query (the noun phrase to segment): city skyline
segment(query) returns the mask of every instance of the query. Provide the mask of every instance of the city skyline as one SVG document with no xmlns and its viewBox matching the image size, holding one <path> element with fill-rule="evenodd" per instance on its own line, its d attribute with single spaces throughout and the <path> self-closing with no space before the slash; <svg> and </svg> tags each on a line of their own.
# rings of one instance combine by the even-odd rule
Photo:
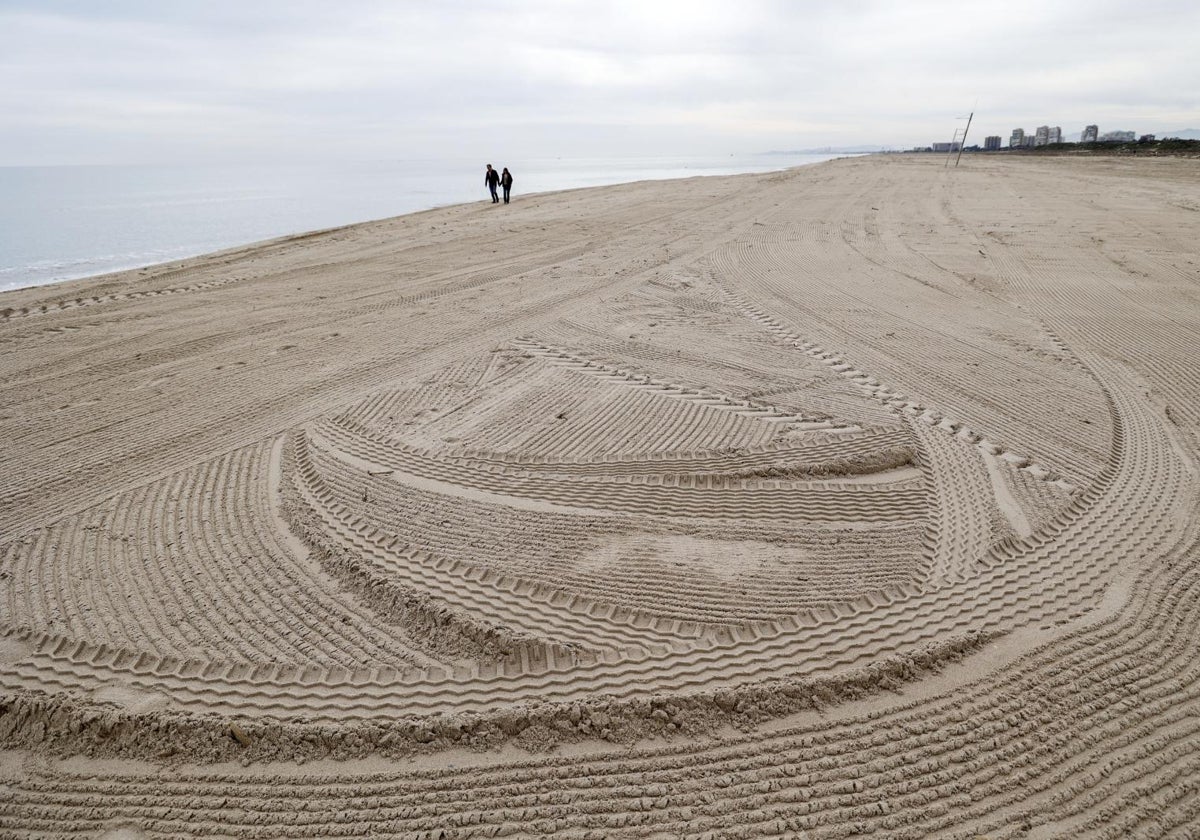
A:
<svg viewBox="0 0 1200 840">
<path fill-rule="evenodd" d="M 1078 139 L 1072 139 L 1073 135 L 1064 131 L 1060 126 L 1040 125 L 1031 133 L 1020 126 L 1014 127 L 1006 139 L 1000 135 L 987 135 L 972 142 L 970 136 L 964 146 L 957 132 L 951 141 L 940 140 L 912 147 L 912 151 L 926 151 L 941 152 L 956 151 L 961 147 L 968 150 L 998 151 L 1002 149 L 1022 149 L 1053 145 L 1067 145 L 1097 143 L 1122 143 L 1145 139 L 1151 140 L 1175 138 L 1179 139 L 1200 140 L 1200 130 L 1186 129 L 1165 132 L 1160 136 L 1154 133 L 1141 133 L 1128 129 L 1118 129 L 1101 132 L 1097 124 L 1088 124 L 1078 134 Z"/>
<path fill-rule="evenodd" d="M 1025 148 L 1059 144 L 1107 142 L 1130 142 L 1141 136 L 1158 137 L 1154 134 L 1140 135 L 1136 130 L 1126 129 L 1117 129 L 1101 132 L 1097 124 L 1088 124 L 1078 134 L 1078 140 L 1073 139 L 1071 134 L 1062 130 L 1061 126 L 1042 125 L 1037 127 L 1032 135 L 1019 126 L 1014 128 L 1009 136 L 1008 147 L 1013 148 Z M 1188 134 L 1193 133 L 1187 129 L 1176 133 Z M 1165 132 L 1163 136 L 1171 136 L 1171 132 Z"/>
</svg>

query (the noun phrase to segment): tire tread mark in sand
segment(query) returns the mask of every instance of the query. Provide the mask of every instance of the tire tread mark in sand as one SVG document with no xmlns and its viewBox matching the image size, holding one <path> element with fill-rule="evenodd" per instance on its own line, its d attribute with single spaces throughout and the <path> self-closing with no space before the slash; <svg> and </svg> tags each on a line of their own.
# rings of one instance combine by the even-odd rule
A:
<svg viewBox="0 0 1200 840">
<path fill-rule="evenodd" d="M 611 677 L 601 677 L 609 664 L 571 666 L 559 677 L 557 660 L 526 679 L 538 685 L 537 694 L 547 699 L 565 700 L 602 692 L 625 697 L 630 691 L 628 680 L 636 680 L 636 692 L 660 690 L 684 691 L 733 679 L 740 682 L 754 679 L 754 673 L 826 673 L 876 655 L 967 628 L 1000 628 L 1044 621 L 1049 616 L 1080 613 L 1096 600 L 1130 545 L 1144 544 L 1146 531 L 1179 505 L 1171 490 L 1184 477 L 1172 461 L 1150 456 L 1158 435 L 1138 437 L 1138 452 L 1125 447 L 1119 454 L 1117 478 L 1055 544 L 1036 545 L 970 580 L 966 590 L 952 585 L 920 595 L 913 593 L 883 604 L 864 603 L 861 613 L 833 615 L 824 629 L 807 627 L 798 643 L 795 622 L 790 629 L 771 636 L 770 626 L 719 647 L 620 662 Z M 278 694 L 264 706 L 261 694 L 235 691 L 239 703 L 253 703 L 264 711 L 289 707 L 316 715 L 321 707 L 338 708 L 340 716 L 350 715 L 350 695 L 365 713 L 369 704 L 383 711 L 399 698 L 385 693 L 366 706 L 365 685 L 335 700 L 326 684 L 321 702 L 302 701 L 298 691 L 283 705 Z M 437 690 L 428 703 L 410 694 L 404 708 L 486 708 L 500 699 L 495 691 L 517 674 L 487 677 L 493 687 L 478 695 L 456 680 L 452 696 Z M 192 694 L 203 708 L 223 709 L 227 690 L 197 692 L 198 685 L 169 685 L 167 678 L 157 679 L 185 707 L 184 694 Z M 1112 524 L 1129 520 L 1118 509 L 1132 506 L 1153 514 L 1129 532 L 1111 534 Z M 1117 402 L 1119 410 L 1137 415 L 1139 405 L 1122 397 Z M 15 667 L 13 677 L 23 682 L 29 665 Z M 521 680 L 501 693 L 516 698 L 511 692 Z M 1157 552 L 1165 549 L 1163 543 L 1151 543 Z M 1140 421 L 1138 427 L 1148 432 L 1153 428 Z M 1069 550 L 1062 554 L 1054 549 L 1066 545 Z"/>
<path fill-rule="evenodd" d="M 544 359 L 549 363 L 592 375 L 603 380 L 695 404 L 717 411 L 725 411 L 743 415 L 764 421 L 804 428 L 821 428 L 839 431 L 860 431 L 858 426 L 839 426 L 826 420 L 785 413 L 772 405 L 758 405 L 752 400 L 739 400 L 720 393 L 682 387 L 655 379 L 648 375 L 617 369 L 559 348 L 543 345 L 528 339 L 518 339 L 514 344 L 526 352 Z"/>
<path fill-rule="evenodd" d="M 1121 647 L 1156 645 L 1172 664 L 1187 656 L 1186 635 L 1158 609 L 1144 620 L 1103 624 L 1073 641 L 1069 637 L 1025 668 L 1009 668 L 999 684 L 975 683 L 949 703 L 911 703 L 866 725 L 864 720 L 747 737 L 714 746 L 675 745 L 633 758 L 613 754 L 588 761 L 553 759 L 478 769 L 363 776 L 333 773 L 315 779 L 248 782 L 231 773 L 192 773 L 174 782 L 139 774 L 101 778 L 65 773 L 24 779 L 15 789 L 15 809 L 24 826 L 36 825 L 50 802 L 63 823 L 82 828 L 91 809 L 105 798 L 119 797 L 126 807 L 143 807 L 166 796 L 160 820 L 171 802 L 187 796 L 196 825 L 222 825 L 237 836 L 250 836 L 251 822 L 229 823 L 225 799 L 233 795 L 248 806 L 242 810 L 278 830 L 296 813 L 277 794 L 285 784 L 311 804 L 313 817 L 350 809 L 356 830 L 389 827 L 392 832 L 431 830 L 460 814 L 481 821 L 480 828 L 499 825 L 511 809 L 526 809 L 526 820 L 559 819 L 553 833 L 599 827 L 622 815 L 644 814 L 648 819 L 635 821 L 639 830 L 695 831 L 739 828 L 770 836 L 775 822 L 754 815 L 788 805 L 795 778 L 804 776 L 808 817 L 794 813 L 786 819 L 794 828 L 815 827 L 817 818 L 852 818 L 882 830 L 897 829 L 896 816 L 926 836 L 960 827 L 998 831 L 1006 822 L 991 816 L 1001 805 L 1013 809 L 1010 821 L 1024 813 L 1034 815 L 1034 824 L 1071 817 L 1094 830 L 1077 836 L 1114 836 L 1148 818 L 1125 786 L 1131 778 L 1189 779 L 1197 769 L 1195 726 L 1178 728 L 1171 744 L 1144 735 L 1197 702 L 1195 669 L 1173 672 L 1164 683 L 1159 669 L 1145 665 L 1134 675 L 1110 668 Z M 1090 736 L 1081 749 L 1096 756 L 1124 755 L 1113 774 L 1080 773 L 1091 765 L 1068 730 L 1030 747 L 1027 739 L 1057 721 L 1066 703 L 1084 711 L 1072 720 L 1101 736 Z M 673 792 L 676 809 L 641 810 L 638 802 L 660 784 Z M 1023 795 L 1030 783 L 1052 794 L 1051 808 L 1035 812 Z M 1121 703 L 1131 692 L 1148 693 L 1147 677 L 1163 686 L 1152 703 Z M 881 731 L 889 735 L 868 761 L 861 756 Z M 1197 623 L 1195 594 L 1182 614 L 1189 627 Z M 1191 788 L 1176 783 L 1168 796 L 1177 801 Z M 1183 589 L 1199 590 L 1195 569 Z M 183 825 L 155 821 L 162 830 Z M 961 800 L 966 785 L 977 795 Z M 1119 768 L 1150 770 L 1137 776 Z M 50 797 L 67 789 L 70 797 Z"/>
<path fill-rule="evenodd" d="M 866 431 L 835 442 L 808 444 L 801 440 L 771 443 L 747 447 L 734 454 L 709 450 L 665 450 L 616 454 L 602 453 L 574 460 L 558 461 L 517 452 L 498 452 L 472 449 L 454 450 L 440 455 L 444 460 L 465 464 L 478 463 L 501 472 L 519 474 L 529 473 L 574 474 L 590 477 L 664 473 L 713 473 L 745 471 L 795 461 L 816 467 L 868 455 L 890 447 L 902 447 L 911 443 L 911 435 L 903 430 Z"/>
<path fill-rule="evenodd" d="M 335 520 L 353 522 L 350 540 L 363 560 L 385 553 L 403 560 L 403 568 L 386 559 L 379 560 L 387 578 L 411 587 L 431 571 L 457 581 L 443 597 L 470 613 L 492 614 L 496 594 L 476 593 L 472 600 L 462 604 L 462 596 L 479 587 L 462 583 L 463 576 L 497 587 L 505 580 L 526 581 L 533 587 L 530 596 L 552 603 L 559 611 L 582 612 L 609 620 L 616 610 L 622 626 L 635 625 L 642 640 L 695 637 L 700 626 L 741 624 L 752 618 L 783 618 L 805 603 L 803 596 L 797 603 L 785 579 L 764 581 L 740 578 L 738 585 L 749 593 L 762 587 L 763 606 L 733 619 L 743 611 L 695 602 L 692 597 L 721 599 L 721 595 L 704 587 L 693 587 L 678 569 L 665 570 L 655 567 L 643 574 L 622 570 L 619 581 L 639 589 L 637 595 L 613 592 L 612 572 L 593 575 L 582 569 L 572 569 L 573 586 L 563 584 L 562 566 L 573 562 L 556 555 L 552 565 L 540 573 L 494 560 L 484 562 L 487 541 L 496 540 L 510 552 L 516 539 L 576 545 L 599 526 L 583 524 L 566 531 L 566 542 L 556 531 L 578 517 L 559 516 L 549 532 L 539 534 L 538 518 L 518 514 L 506 529 L 485 538 L 478 525 L 471 527 L 472 516 L 494 521 L 503 514 L 492 505 L 461 505 L 432 493 L 427 505 L 440 521 L 438 539 L 424 539 L 419 526 L 423 492 L 398 494 L 390 489 L 395 483 L 382 479 L 370 484 L 370 496 L 383 506 L 369 510 L 358 501 L 365 486 L 362 463 L 349 470 L 337 459 L 301 442 L 301 477 L 311 485 L 310 501 L 331 519 L 330 531 L 345 531 Z M 810 574 L 819 574 L 819 590 L 845 593 L 844 599 L 857 598 L 865 589 L 879 588 L 909 581 L 903 550 L 916 526 L 901 532 L 888 528 L 874 542 L 863 541 L 861 560 L 850 556 L 833 571 L 803 569 Z M 565 638 L 588 647 L 612 634 L 603 628 L 591 639 L 567 627 Z M 546 635 L 557 623 L 553 619 L 540 618 L 534 635 Z M 899 551 L 901 563 L 894 572 L 879 556 Z M 854 545 L 861 537 L 857 531 L 830 539 Z M 615 524 L 607 533 L 625 533 L 620 524 Z M 636 528 L 636 520 L 621 518 L 620 523 Z M 822 604 L 839 599 L 828 595 L 817 600 Z M 635 634 L 620 641 L 626 645 L 639 639 Z M 849 585 L 842 577 L 859 579 L 859 585 Z M 458 543 L 472 547 L 461 552 Z M 322 530 L 313 538 L 323 541 Z"/>
<path fill-rule="evenodd" d="M 268 460 L 274 442 L 266 442 L 118 496 L 102 521 L 95 516 L 66 517 L 42 533 L 34 543 L 16 542 L 9 547 L 10 562 L 25 570 L 21 584 L 29 594 L 40 593 L 40 606 L 19 597 L 17 588 L 10 589 L 10 621 L 21 626 L 63 632 L 102 644 L 143 646 L 154 656 L 197 657 L 251 661 L 293 661 L 351 665 L 367 662 L 409 664 L 413 658 L 400 637 L 388 638 L 385 645 L 360 633 L 358 628 L 364 617 L 331 591 L 314 600 L 312 593 L 325 589 L 278 546 L 263 541 L 273 526 L 266 504 Z M 66 579 L 46 580 L 46 575 L 72 568 Z M 389 637 L 388 631 L 377 627 L 375 637 Z"/>
<path fill-rule="evenodd" d="M 951 399 L 960 403 L 953 413 L 969 413 L 979 418 L 979 423 L 997 429 L 1020 424 L 1027 434 L 1038 434 L 1047 459 L 1069 475 L 1074 483 L 1086 484 L 1096 472 L 1087 451 L 1079 449 L 1079 440 L 1062 435 L 1052 428 L 1046 436 L 1042 414 L 1027 400 L 1003 399 L 1004 394 L 1021 392 L 1031 372 L 1001 356 L 983 355 L 979 347 L 951 334 L 896 315 L 898 325 L 916 325 L 916 336 L 931 336 L 937 340 L 937 364 L 920 356 L 904 357 L 905 374 L 939 386 L 947 393 L 943 400 Z M 771 248 L 754 248 L 764 242 L 743 243 L 737 254 L 746 253 L 742 260 L 728 260 L 728 271 L 738 278 L 741 290 L 761 295 L 778 311 L 799 319 L 812 320 L 811 306 L 805 309 L 806 296 L 796 294 L 796 286 L 812 289 L 813 294 L 828 297 L 828 307 L 843 309 L 847 300 L 857 307 L 851 314 L 879 311 L 875 304 L 847 288 L 848 282 L 831 283 L 812 275 L 812 271 L 836 269 L 829 261 L 820 261 L 798 272 L 798 282 L 785 284 L 778 269 L 789 266 L 771 259 Z M 1076 388 L 1059 387 L 1054 380 L 1039 381 L 1039 393 L 1053 394 L 1057 405 L 1087 397 Z M 860 329 L 850 331 L 880 362 L 880 354 L 874 351 L 875 333 Z M 968 369 L 969 364 L 977 364 L 973 376 L 961 376 L 958 371 Z M 945 355 L 960 360 L 948 373 Z M 766 323 L 775 319 L 759 310 L 757 314 Z M 837 330 L 843 336 L 850 322 Z M 732 299 L 740 297 L 727 289 Z"/>
<path fill-rule="evenodd" d="M 675 483 L 613 485 L 572 483 L 546 479 L 499 476 L 485 470 L 450 465 L 345 422 L 324 421 L 316 427 L 320 434 L 355 456 L 385 469 L 494 493 L 589 509 L 597 508 L 668 516 L 755 517 L 770 519 L 810 518 L 821 521 L 900 520 L 921 519 L 924 515 L 925 492 L 923 488 L 894 487 L 824 481 L 798 482 L 767 480 L 754 487 L 739 487 L 738 482 L 714 476 L 677 476 Z M 738 492 L 724 492 L 728 481 Z"/>
<path fill-rule="evenodd" d="M 296 439 L 297 477 L 304 483 L 303 491 L 310 506 L 325 522 L 333 535 L 355 551 L 360 560 L 376 567 L 405 586 L 418 588 L 460 610 L 465 616 L 477 616 L 545 641 L 554 638 L 583 649 L 636 647 L 646 643 L 667 641 L 685 631 L 678 622 L 664 626 L 660 620 L 612 605 L 597 604 L 568 591 L 550 589 L 513 576 L 456 561 L 448 561 L 397 543 L 394 537 L 374 532 L 360 517 L 345 509 L 314 464 L 309 436 L 301 433 Z M 699 628 L 692 628 L 690 634 L 694 636 Z"/>
<path fill-rule="evenodd" d="M 101 304 L 122 301 L 135 301 L 156 297 L 212 290 L 233 284 L 245 279 L 241 277 L 228 277 L 215 280 L 192 284 L 185 286 L 118 293 L 109 295 L 76 298 L 68 300 L 61 300 L 55 303 L 32 304 L 16 308 L 0 309 L 0 324 L 22 318 L 69 311 Z"/>
<path fill-rule="evenodd" d="M 953 419 L 910 399 L 866 373 L 859 370 L 838 355 L 809 342 L 803 342 L 777 321 L 759 310 L 731 291 L 726 292 L 753 319 L 811 357 L 826 365 L 843 378 L 861 387 L 866 394 L 898 411 L 911 415 L 918 415 L 921 421 L 979 446 L 993 455 L 1028 471 L 1036 477 L 1049 479 L 1053 475 L 1052 471 L 1031 462 L 1028 457 L 1008 451 L 984 438 L 976 431 Z M 1067 493 L 1073 490 L 1073 486 L 1054 478 Z"/>
<path fill-rule="evenodd" d="M 535 758 L 498 767 L 367 774 L 336 768 L 293 778 L 248 777 L 235 769 L 185 770 L 175 780 L 142 769 L 39 770 L 6 784 L 6 817 L 25 834 L 104 830 L 98 813 L 124 815 L 160 835 L 312 835 L 337 827 L 347 833 L 401 836 L 443 831 L 486 836 L 530 829 L 547 836 L 605 835 L 832 836 L 851 830 L 905 838 L 995 836 L 1163 837 L 1191 835 L 1200 812 L 1199 672 L 1194 652 L 1200 617 L 1200 579 L 1194 522 L 1179 532 L 1172 524 L 1191 521 L 1196 479 L 1174 446 L 1175 431 L 1165 430 L 1126 367 L 1087 357 L 1106 387 L 1117 421 L 1110 461 L 1073 501 L 1071 514 L 976 577 L 1013 610 L 1030 591 L 1040 601 L 1009 626 L 1035 627 L 1070 620 L 1093 603 L 1116 569 L 1140 570 L 1127 598 L 1117 598 L 1114 613 L 1055 637 L 984 679 L 957 689 L 848 718 L 829 717 L 779 733 L 761 732 L 698 746 L 692 743 L 598 755 Z M 897 155 L 878 164 L 845 161 L 862 201 L 885 167 L 914 167 L 920 162 Z M 196 710 L 244 714 L 235 691 L 222 706 L 193 705 Z M 63 664 L 61 686 L 75 687 L 78 668 Z M 31 682 L 37 669 L 31 660 L 13 669 Z M 870 624 L 889 620 L 885 604 L 864 619 Z M 929 604 L 924 620 L 936 622 L 943 605 Z M 820 178 L 813 178 L 807 199 L 819 201 Z M 717 668 L 713 684 L 727 680 L 728 671 Z M 1171 386 L 1186 393 L 1186 378 Z"/>
</svg>

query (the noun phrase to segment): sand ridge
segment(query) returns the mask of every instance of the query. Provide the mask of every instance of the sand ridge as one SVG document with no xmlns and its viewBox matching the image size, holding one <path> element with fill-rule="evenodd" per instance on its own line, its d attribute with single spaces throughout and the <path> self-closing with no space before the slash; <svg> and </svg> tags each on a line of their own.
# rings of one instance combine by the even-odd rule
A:
<svg viewBox="0 0 1200 840">
<path fill-rule="evenodd" d="M 288 836 L 837 837 L 869 831 L 897 837 L 1185 836 L 1197 826 L 1197 469 L 1197 253 L 1188 210 L 1200 198 L 1200 174 L 1185 161 L 966 158 L 957 171 L 922 156 L 876 156 L 770 174 L 629 185 L 529 197 L 503 209 L 471 204 L 248 247 L 157 268 L 6 294 L 0 324 L 6 481 L 0 496 L 0 740 L 5 752 L 0 828 L 20 836 L 124 832 L 130 836 Z"/>
</svg>

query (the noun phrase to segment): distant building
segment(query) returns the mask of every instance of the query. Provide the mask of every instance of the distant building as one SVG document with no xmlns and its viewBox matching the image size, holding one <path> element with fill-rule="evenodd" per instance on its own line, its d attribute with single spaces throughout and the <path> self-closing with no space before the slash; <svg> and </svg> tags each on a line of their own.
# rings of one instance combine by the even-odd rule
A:
<svg viewBox="0 0 1200 840">
<path fill-rule="evenodd" d="M 1044 126 L 1036 127 L 1034 139 L 1034 146 L 1038 147 L 1047 145 L 1050 130 L 1048 126 Z"/>
<path fill-rule="evenodd" d="M 1155 142 L 1156 138 L 1156 134 L 1147 134 L 1139 136 L 1138 140 L 1139 143 L 1150 143 Z"/>
<path fill-rule="evenodd" d="M 1098 141 L 1099 137 L 1098 126 L 1094 125 L 1089 125 L 1082 131 L 1080 142 L 1083 143 L 1093 143 Z"/>
<path fill-rule="evenodd" d="M 985 136 L 984 149 L 986 151 L 998 151 L 1001 147 L 1001 136 Z"/>
<path fill-rule="evenodd" d="M 1131 131 L 1111 131 L 1104 134 L 1099 137 L 1099 142 L 1131 142 L 1135 140 L 1136 136 L 1135 132 Z"/>
<path fill-rule="evenodd" d="M 931 147 L 933 152 L 940 152 L 947 153 L 957 151 L 961 148 L 962 143 L 957 141 L 955 142 L 934 142 Z"/>
<path fill-rule="evenodd" d="M 1025 144 L 1025 131 L 1021 128 L 1014 128 L 1010 136 L 1009 143 L 1009 148 L 1022 148 Z"/>
<path fill-rule="evenodd" d="M 1062 141 L 1062 130 L 1060 126 L 1049 127 L 1047 138 L 1047 144 L 1060 144 Z"/>
<path fill-rule="evenodd" d="M 1028 134 L 1024 136 L 1023 145 L 1024 148 L 1034 148 L 1036 143 L 1036 135 L 1032 134 Z"/>
</svg>

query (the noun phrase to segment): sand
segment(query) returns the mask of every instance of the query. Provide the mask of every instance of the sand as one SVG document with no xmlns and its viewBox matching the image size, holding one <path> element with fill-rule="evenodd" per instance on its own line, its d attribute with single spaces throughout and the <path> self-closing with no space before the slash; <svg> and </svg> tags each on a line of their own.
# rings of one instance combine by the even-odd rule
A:
<svg viewBox="0 0 1200 840">
<path fill-rule="evenodd" d="M 837 161 L 782 173 L 622 185 L 453 207 L 241 248 L 178 263 L 0 295 L 0 440 L 0 835 L 25 837 L 846 837 L 1193 837 L 1200 829 L 1200 476 L 1200 168 L 1188 160 L 966 158 L 953 170 L 938 156 L 895 155 Z"/>
</svg>

